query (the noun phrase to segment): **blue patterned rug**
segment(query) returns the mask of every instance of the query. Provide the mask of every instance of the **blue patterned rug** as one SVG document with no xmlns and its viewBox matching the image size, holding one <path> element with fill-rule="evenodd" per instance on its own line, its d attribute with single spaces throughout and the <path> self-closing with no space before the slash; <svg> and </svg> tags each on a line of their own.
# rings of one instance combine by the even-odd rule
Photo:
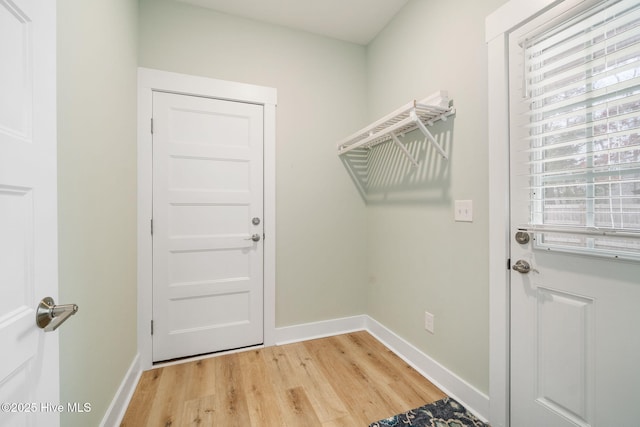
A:
<svg viewBox="0 0 640 427">
<path fill-rule="evenodd" d="M 452 398 L 447 397 L 443 399 L 403 413 L 373 423 L 368 427 L 393 427 L 397 426 L 436 427 L 489 427 L 489 425 L 481 421 L 468 411 L 462 405 Z"/>
</svg>

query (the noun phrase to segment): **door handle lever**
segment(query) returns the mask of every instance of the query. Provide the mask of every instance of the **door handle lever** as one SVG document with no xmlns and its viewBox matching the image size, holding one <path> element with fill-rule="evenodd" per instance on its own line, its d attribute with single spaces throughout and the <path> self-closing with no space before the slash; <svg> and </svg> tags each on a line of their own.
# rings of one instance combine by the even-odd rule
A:
<svg viewBox="0 0 640 427">
<path fill-rule="evenodd" d="M 530 272 L 531 268 L 530 264 L 526 261 L 522 260 L 518 260 L 512 267 L 512 269 L 520 273 L 521 273 L 525 274 Z"/>
<path fill-rule="evenodd" d="M 37 326 L 47 332 L 54 331 L 71 316 L 75 314 L 78 310 L 78 306 L 75 304 L 56 305 L 52 297 L 45 297 L 39 304 L 36 310 L 36 322 Z"/>
<path fill-rule="evenodd" d="M 250 240 L 256 242 L 260 241 L 261 239 L 260 235 L 256 233 L 257 234 L 254 234 L 250 237 L 243 240 Z"/>
</svg>

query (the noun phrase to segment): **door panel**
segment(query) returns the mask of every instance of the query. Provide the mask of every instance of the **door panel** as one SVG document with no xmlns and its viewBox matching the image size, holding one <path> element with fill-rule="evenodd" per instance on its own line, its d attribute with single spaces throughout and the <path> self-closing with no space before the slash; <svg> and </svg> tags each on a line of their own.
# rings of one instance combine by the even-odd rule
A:
<svg viewBox="0 0 640 427">
<path fill-rule="evenodd" d="M 40 411 L 40 403 L 59 404 L 58 333 L 45 333 L 35 325 L 35 310 L 41 298 L 48 296 L 57 297 L 57 239 L 55 91 L 55 2 L 40 2 L 19 0 L 11 2 L 0 1 L 0 116 L 0 341 L 4 349 L 0 352 L 0 403 L 34 403 L 30 410 L 14 407 L 0 413 L 0 426 L 59 426 L 59 413 Z"/>
<path fill-rule="evenodd" d="M 537 339 L 536 357 L 536 383 L 538 403 L 552 411 L 565 412 L 568 417 L 572 415 L 581 420 L 588 420 L 587 409 L 593 401 L 594 395 L 593 380 L 594 370 L 593 362 L 595 357 L 592 337 L 594 333 L 594 300 L 577 295 L 546 288 L 538 284 L 536 299 Z"/>
<path fill-rule="evenodd" d="M 249 206 L 245 205 L 201 205 L 195 206 L 173 205 L 169 209 L 169 233 L 173 235 L 178 235 L 187 237 L 191 236 L 206 235 L 217 235 L 226 233 L 229 230 L 246 230 L 246 220 L 249 216 Z M 216 217 L 224 217 L 229 219 L 224 223 L 220 222 L 208 221 L 209 218 L 214 218 Z"/>
<path fill-rule="evenodd" d="M 236 191 L 242 191 L 248 187 L 249 177 L 249 165 L 246 163 L 234 164 L 224 160 L 218 160 L 203 158 L 171 158 L 169 166 L 169 173 L 171 177 L 169 184 L 171 189 L 174 190 Z"/>
<path fill-rule="evenodd" d="M 25 0 L 15 5 L 8 4 L 4 2 L 0 3 L 0 27 L 2 31 L 3 40 L 0 44 L 0 56 L 4 65 L 0 68 L 0 111 L 0 127 L 3 131 L 4 135 L 3 139 L 12 136 L 15 141 L 24 143 L 30 140 L 32 106 L 30 97 L 33 87 L 33 82 L 31 74 L 33 47 L 31 40 L 32 26 L 29 21 L 32 17 L 31 6 Z"/>
<path fill-rule="evenodd" d="M 259 344 L 263 341 L 263 224 L 263 106 L 183 95 L 155 92 L 153 96 L 154 122 L 153 145 L 153 290 L 153 318 L 154 322 L 153 361 L 159 361 Z M 260 219 L 259 223 L 253 225 L 252 218 Z M 258 241 L 251 240 L 253 235 L 260 236 Z"/>
</svg>

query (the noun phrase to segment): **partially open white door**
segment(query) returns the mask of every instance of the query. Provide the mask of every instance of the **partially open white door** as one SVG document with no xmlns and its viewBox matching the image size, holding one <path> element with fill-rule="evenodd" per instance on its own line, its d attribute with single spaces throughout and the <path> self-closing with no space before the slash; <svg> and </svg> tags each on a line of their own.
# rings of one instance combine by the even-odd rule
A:
<svg viewBox="0 0 640 427">
<path fill-rule="evenodd" d="M 59 405 L 59 361 L 57 332 L 46 333 L 35 325 L 35 310 L 42 297 L 57 297 L 56 109 L 55 88 L 56 77 L 55 54 L 56 1 L 13 0 L 0 2 L 0 343 L 2 347 L 0 354 L 0 426 L 59 426 L 59 412 L 48 405 Z"/>
<path fill-rule="evenodd" d="M 262 105 L 159 92 L 153 93 L 153 361 L 159 361 L 260 344 L 263 340 L 263 155 L 264 114 Z"/>
</svg>

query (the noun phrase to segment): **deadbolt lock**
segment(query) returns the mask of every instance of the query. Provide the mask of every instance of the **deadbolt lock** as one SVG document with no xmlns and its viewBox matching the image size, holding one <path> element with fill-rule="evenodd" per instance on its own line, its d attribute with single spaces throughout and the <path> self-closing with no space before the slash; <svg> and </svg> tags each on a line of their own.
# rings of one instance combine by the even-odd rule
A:
<svg viewBox="0 0 640 427">
<path fill-rule="evenodd" d="M 529 243 L 530 239 L 530 236 L 528 232 L 524 231 L 517 231 L 515 235 L 515 239 L 517 243 L 521 244 L 525 244 Z"/>
</svg>

